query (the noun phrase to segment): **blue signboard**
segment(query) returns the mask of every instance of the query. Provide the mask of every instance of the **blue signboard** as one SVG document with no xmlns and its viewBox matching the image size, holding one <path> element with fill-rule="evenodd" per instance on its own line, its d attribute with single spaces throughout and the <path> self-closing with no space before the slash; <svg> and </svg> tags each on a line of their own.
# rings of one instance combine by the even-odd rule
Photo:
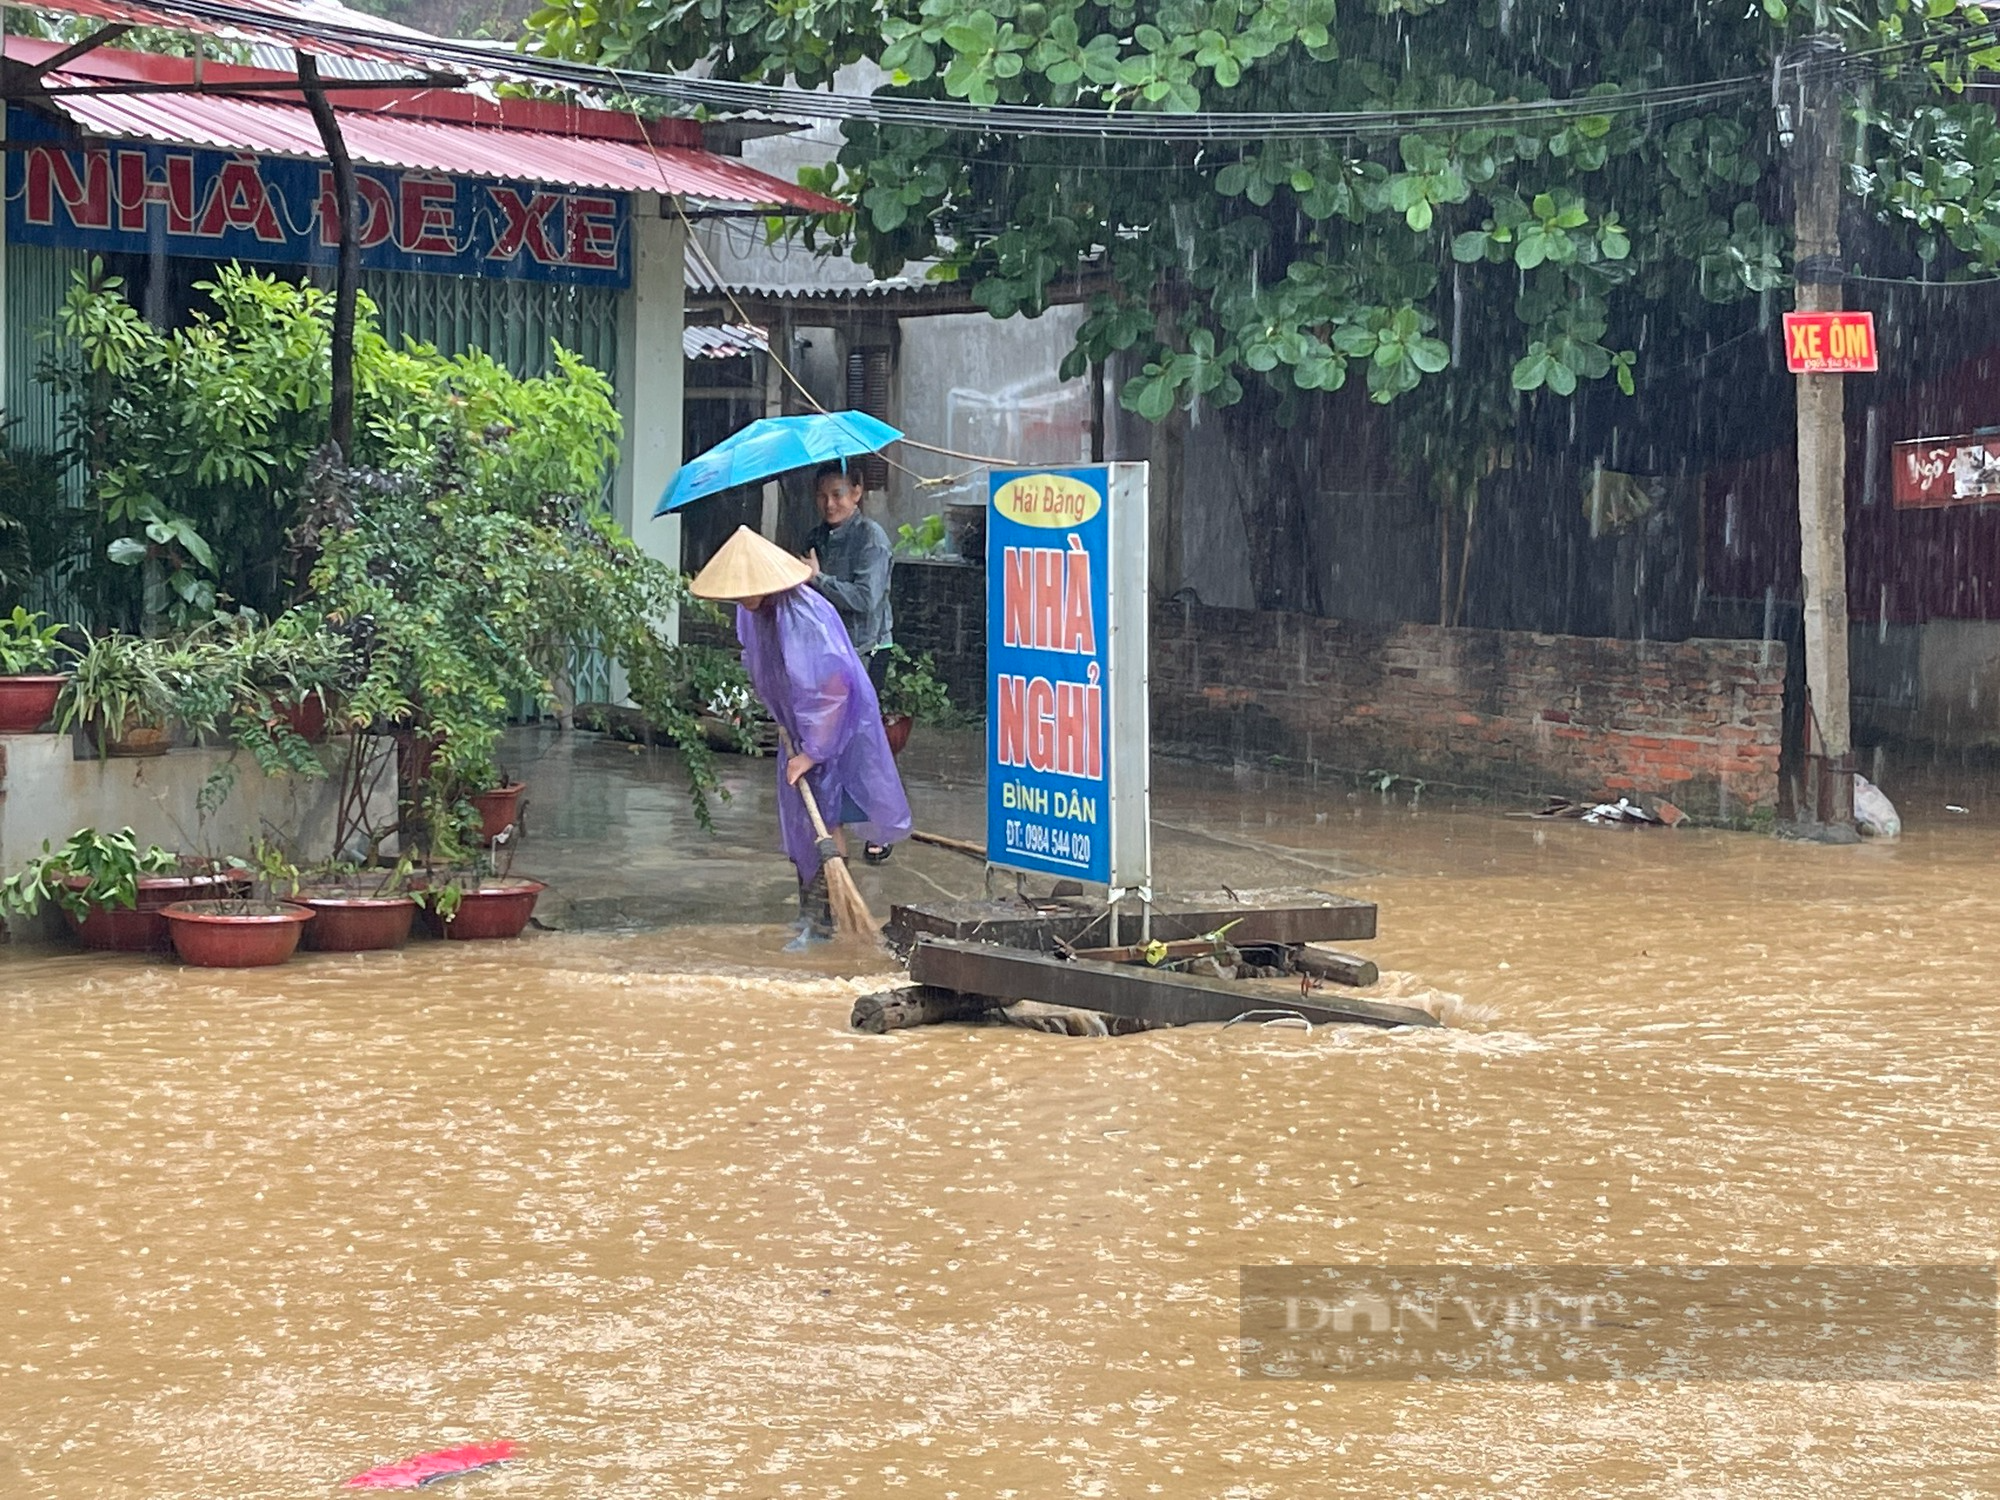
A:
<svg viewBox="0 0 2000 1500">
<path fill-rule="evenodd" d="M 35 144 L 58 139 L 48 121 L 16 106 L 7 115 L 6 232 L 9 243 L 142 254 L 158 249 L 167 255 L 290 265 L 333 265 L 339 246 L 331 169 L 319 163 L 138 143 L 94 143 L 86 147 Z M 370 269 L 429 272 L 624 288 L 631 281 L 629 198 L 624 194 L 361 166 L 357 168 L 362 266 Z"/>
<path fill-rule="evenodd" d="M 1120 889 L 1149 887 L 1146 811 L 1145 616 L 1145 466 L 1111 465 L 1069 469 L 993 471 L 988 512 L 988 850 L 991 863 Z"/>
</svg>

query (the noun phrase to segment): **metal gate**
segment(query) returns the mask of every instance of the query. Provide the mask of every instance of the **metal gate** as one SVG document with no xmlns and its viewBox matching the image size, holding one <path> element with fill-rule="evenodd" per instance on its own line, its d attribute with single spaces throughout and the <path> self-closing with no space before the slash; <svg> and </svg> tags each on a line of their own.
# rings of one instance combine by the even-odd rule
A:
<svg viewBox="0 0 2000 1500">
<path fill-rule="evenodd" d="M 618 292 L 609 289 L 400 272 L 365 272 L 361 285 L 379 309 L 382 331 L 394 343 L 407 336 L 431 345 L 448 356 L 479 348 L 517 376 L 538 377 L 553 369 L 552 343 L 560 343 L 616 382 L 618 367 Z M 569 685 L 574 701 L 608 701 L 612 695 L 611 663 L 593 644 L 579 643 L 572 651 Z M 539 708 L 524 697 L 511 706 L 515 718 L 535 715 Z M 608 506 L 612 476 L 608 475 L 603 499 Z"/>
<path fill-rule="evenodd" d="M 63 409 L 55 393 L 35 379 L 37 367 L 48 350 L 47 333 L 71 285 L 72 273 L 87 269 L 85 252 L 20 245 L 6 246 L 5 303 L 5 383 L 1 393 L 9 443 L 28 449 L 53 451 L 61 442 Z M 90 624 L 74 592 L 42 578 L 27 589 L 26 607 L 48 613 L 55 619 Z M 72 482 L 67 498 L 72 505 L 81 505 L 81 493 Z"/>
</svg>

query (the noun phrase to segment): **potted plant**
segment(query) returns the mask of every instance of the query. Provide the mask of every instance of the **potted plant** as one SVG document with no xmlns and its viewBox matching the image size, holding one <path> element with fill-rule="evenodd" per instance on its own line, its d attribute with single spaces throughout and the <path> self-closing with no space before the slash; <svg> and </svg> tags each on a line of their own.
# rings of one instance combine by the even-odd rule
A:
<svg viewBox="0 0 2000 1500">
<path fill-rule="evenodd" d="M 398 948 L 407 941 L 420 903 L 409 887 L 410 863 L 407 857 L 388 869 L 334 862 L 303 878 L 293 899 L 315 912 L 315 919 L 305 930 L 302 945 L 309 950 L 353 953 Z"/>
<path fill-rule="evenodd" d="M 303 904 L 246 895 L 174 903 L 160 913 L 168 925 L 173 949 L 189 966 L 227 968 L 262 967 L 284 963 L 297 950 L 304 925 L 316 919 L 314 911 Z"/>
<path fill-rule="evenodd" d="M 349 643 L 328 628 L 317 611 L 294 609 L 263 626 L 249 619 L 228 642 L 238 684 L 238 741 L 260 728 L 273 740 L 289 735 L 306 744 L 322 744 L 328 733 L 331 701 L 338 696 L 349 671 Z"/>
<path fill-rule="evenodd" d="M 261 842 L 248 861 L 210 859 L 210 869 L 227 883 L 223 891 L 209 898 L 182 901 L 166 906 L 161 913 L 168 927 L 173 950 L 189 966 L 223 968 L 265 967 L 283 963 L 297 950 L 304 927 L 317 918 L 311 907 L 275 896 L 280 886 L 289 894 L 297 890 L 298 871 L 280 851 Z M 205 800 L 217 783 L 213 777 L 203 796 Z M 225 784 L 216 799 L 228 793 Z"/>
<path fill-rule="evenodd" d="M 44 842 L 42 852 L 0 886 L 0 913 L 34 915 L 46 900 L 58 907 L 81 942 L 88 948 L 115 951 L 165 951 L 170 945 L 169 927 L 162 914 L 167 906 L 186 900 L 225 894 L 230 884 L 229 874 L 192 865 L 156 844 L 141 847 L 129 826 L 109 836 L 88 828 L 77 831 L 59 850 Z"/>
<path fill-rule="evenodd" d="M 884 728 L 893 754 L 899 756 L 908 740 L 913 724 L 918 721 L 936 723 L 946 721 L 953 710 L 945 686 L 936 675 L 934 661 L 929 652 L 915 658 L 898 645 L 884 648 L 889 657 L 883 687 L 879 696 Z"/>
<path fill-rule="evenodd" d="M 76 654 L 59 639 L 64 626 L 47 622 L 43 613 L 31 613 L 18 604 L 8 616 L 0 616 L 0 733 L 21 733 L 37 731 L 52 718 L 57 700 L 69 677 L 57 669 Z"/>
<path fill-rule="evenodd" d="M 427 927 L 436 935 L 455 940 L 515 939 L 524 931 L 532 917 L 539 896 L 547 887 L 542 881 L 511 877 L 512 847 L 506 847 L 465 863 L 435 869 L 423 875 L 423 912 Z"/>
<path fill-rule="evenodd" d="M 532 879 L 474 873 L 455 877 L 429 889 L 424 905 L 426 921 L 433 933 L 452 940 L 489 940 L 517 938 L 526 928 L 546 884 Z"/>
<path fill-rule="evenodd" d="M 476 774 L 476 781 L 485 783 L 483 789 L 466 792 L 464 799 L 471 807 L 478 823 L 476 838 L 482 846 L 490 845 L 518 824 L 522 799 L 527 788 L 526 783 L 513 780 L 504 769 Z"/>
<path fill-rule="evenodd" d="M 74 674 L 61 690 L 56 711 L 58 730 L 65 732 L 80 726 L 94 737 L 103 756 L 157 756 L 171 748 L 174 693 L 162 671 L 160 648 L 151 640 L 115 633 L 95 638 L 77 659 Z"/>
</svg>

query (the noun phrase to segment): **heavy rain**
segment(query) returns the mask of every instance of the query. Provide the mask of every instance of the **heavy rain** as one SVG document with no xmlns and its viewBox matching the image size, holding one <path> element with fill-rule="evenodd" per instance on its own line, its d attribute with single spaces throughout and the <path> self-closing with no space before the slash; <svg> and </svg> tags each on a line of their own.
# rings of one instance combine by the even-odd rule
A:
<svg viewBox="0 0 2000 1500">
<path fill-rule="evenodd" d="M 1991 855 L 2000 780 L 2000 18 L 1972 0 L 967 0 L 694 8 L 472 0 L 151 0 L 8 9 L 0 369 L 0 1479 L 23 1497 L 264 1497 L 433 1485 L 471 1496 L 1984 1496 L 2000 1472 L 1999 1087 L 1982 1000 L 2000 973 Z"/>
</svg>

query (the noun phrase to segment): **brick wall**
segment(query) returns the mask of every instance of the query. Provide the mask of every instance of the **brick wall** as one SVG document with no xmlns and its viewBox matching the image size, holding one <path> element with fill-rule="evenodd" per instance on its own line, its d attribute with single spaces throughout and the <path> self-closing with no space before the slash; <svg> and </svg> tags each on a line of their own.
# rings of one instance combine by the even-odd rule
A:
<svg viewBox="0 0 2000 1500">
<path fill-rule="evenodd" d="M 1155 609 L 1151 684 L 1155 748 L 1163 754 L 1241 760 L 1274 757 L 1351 773 L 1374 770 L 1533 798 L 1549 793 L 1579 798 L 1638 792 L 1664 796 L 1696 819 L 1739 823 L 1776 808 L 1786 666 L 1784 644 L 1708 638 L 1669 643 L 1350 621 L 1169 603 Z M 960 563 L 898 561 L 892 578 L 897 641 L 913 653 L 931 652 L 956 704 L 983 712 L 985 684 L 985 570 Z"/>
<path fill-rule="evenodd" d="M 1696 818 L 1734 822 L 1776 807 L 1786 654 L 1781 643 L 1704 639 L 1665 643 L 1402 625 L 1370 625 L 1304 616 L 1168 604 L 1155 613 L 1152 681 L 1155 747 L 1165 753 L 1253 759 L 1276 756 L 1353 772 L 1374 769 L 1496 791 L 1581 797 L 1644 791 L 1664 796 Z"/>
<path fill-rule="evenodd" d="M 893 568 L 891 594 L 896 642 L 913 655 L 930 652 L 955 706 L 966 712 L 983 713 L 985 705 L 986 572 L 983 567 L 956 561 L 921 561 L 898 559 Z"/>
</svg>

